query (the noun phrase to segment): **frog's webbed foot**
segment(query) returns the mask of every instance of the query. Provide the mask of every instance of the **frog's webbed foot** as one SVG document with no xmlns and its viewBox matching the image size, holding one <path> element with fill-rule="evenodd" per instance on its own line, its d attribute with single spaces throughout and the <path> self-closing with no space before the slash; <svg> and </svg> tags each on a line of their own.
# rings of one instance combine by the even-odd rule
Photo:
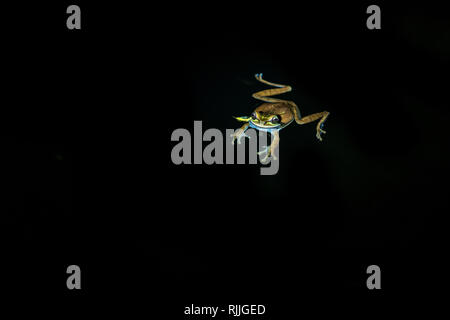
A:
<svg viewBox="0 0 450 320">
<path fill-rule="evenodd" d="M 317 126 L 316 129 L 316 136 L 321 142 L 322 140 L 321 134 L 325 134 L 327 132 L 322 129 L 324 124 L 323 122 L 325 121 L 320 121 Z"/>
<path fill-rule="evenodd" d="M 241 139 L 246 137 L 250 139 L 251 137 L 244 132 L 243 130 L 239 129 L 236 132 L 230 135 L 232 139 L 232 144 L 234 145 L 235 140 L 237 139 L 238 144 L 241 144 Z"/>
<path fill-rule="evenodd" d="M 323 134 L 327 133 L 323 130 L 323 126 L 325 121 L 329 115 L 329 111 L 324 111 L 318 113 L 312 114 L 299 119 L 295 118 L 296 122 L 301 125 L 309 123 L 317 120 L 320 119 L 316 127 L 316 136 L 321 142 L 322 140 L 321 134 Z"/>
<path fill-rule="evenodd" d="M 269 161 L 267 160 L 271 157 L 274 159 L 272 160 L 277 160 L 277 156 L 276 158 L 275 154 L 272 154 L 271 147 L 272 146 L 267 146 L 256 154 L 261 155 L 265 154 L 265 155 L 261 160 L 262 163 L 265 163 Z"/>
</svg>

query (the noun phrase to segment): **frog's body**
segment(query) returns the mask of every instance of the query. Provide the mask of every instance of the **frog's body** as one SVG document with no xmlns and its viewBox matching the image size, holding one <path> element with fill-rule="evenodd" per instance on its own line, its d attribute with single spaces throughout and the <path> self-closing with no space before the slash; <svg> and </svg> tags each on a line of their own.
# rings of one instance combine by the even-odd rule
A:
<svg viewBox="0 0 450 320">
<path fill-rule="evenodd" d="M 305 124 L 320 119 L 316 128 L 316 137 L 322 141 L 321 134 L 326 132 L 322 128 L 324 122 L 330 113 L 326 111 L 317 113 L 301 118 L 299 110 L 297 106 L 294 102 L 269 97 L 290 91 L 293 89 L 289 86 L 272 83 L 262 79 L 262 74 L 256 74 L 255 77 L 259 81 L 279 88 L 264 90 L 253 94 L 254 99 L 255 98 L 266 102 L 256 108 L 250 117 L 236 117 L 237 120 L 247 122 L 232 135 L 233 141 L 237 138 L 239 144 L 241 138 L 246 136 L 245 133 L 249 126 L 258 130 L 270 132 L 274 137 L 272 144 L 265 150 L 258 154 L 266 153 L 264 161 L 271 155 L 275 158 L 274 152 L 279 142 L 279 138 L 278 131 L 284 128 L 294 121 L 298 124 Z"/>
</svg>

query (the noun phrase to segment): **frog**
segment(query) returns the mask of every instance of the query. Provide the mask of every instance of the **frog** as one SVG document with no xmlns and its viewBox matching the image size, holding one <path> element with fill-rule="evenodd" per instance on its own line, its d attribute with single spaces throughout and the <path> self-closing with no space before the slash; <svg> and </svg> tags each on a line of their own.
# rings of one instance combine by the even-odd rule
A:
<svg viewBox="0 0 450 320">
<path fill-rule="evenodd" d="M 238 144 L 241 144 L 241 139 L 246 137 L 251 138 L 245 133 L 248 128 L 253 128 L 260 131 L 264 131 L 270 133 L 273 137 L 272 143 L 257 154 L 265 156 L 260 160 L 265 163 L 271 158 L 277 160 L 275 150 L 279 144 L 280 139 L 279 135 L 279 131 L 295 121 L 297 124 L 302 125 L 319 120 L 316 126 L 316 136 L 319 141 L 323 141 L 322 136 L 326 132 L 323 128 L 324 123 L 330 114 L 328 111 L 324 111 L 316 113 L 303 117 L 301 115 L 298 106 L 292 101 L 273 98 L 272 96 L 292 91 L 291 86 L 270 82 L 264 79 L 262 73 L 256 73 L 255 78 L 260 82 L 276 88 L 267 89 L 254 93 L 252 97 L 264 102 L 253 111 L 250 116 L 245 116 L 233 117 L 237 120 L 246 123 L 231 135 L 233 145 L 237 139 Z"/>
</svg>

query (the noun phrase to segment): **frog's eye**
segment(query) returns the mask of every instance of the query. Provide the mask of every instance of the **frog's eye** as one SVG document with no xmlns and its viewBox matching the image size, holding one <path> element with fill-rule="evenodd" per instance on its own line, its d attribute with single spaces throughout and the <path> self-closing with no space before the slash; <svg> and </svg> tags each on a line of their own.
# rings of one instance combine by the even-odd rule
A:
<svg viewBox="0 0 450 320">
<path fill-rule="evenodd" d="M 251 115 L 252 118 L 255 119 L 257 118 L 257 116 L 256 112 L 253 112 Z"/>
<path fill-rule="evenodd" d="M 280 122 L 280 118 L 278 116 L 274 116 L 273 118 L 272 116 L 271 122 L 274 123 L 279 123 Z"/>
</svg>

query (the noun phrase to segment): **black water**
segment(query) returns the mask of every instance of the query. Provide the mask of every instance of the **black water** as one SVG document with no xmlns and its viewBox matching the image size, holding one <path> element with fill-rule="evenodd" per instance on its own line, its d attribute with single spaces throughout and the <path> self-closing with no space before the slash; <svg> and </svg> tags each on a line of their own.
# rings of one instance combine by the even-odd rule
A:
<svg viewBox="0 0 450 320">
<path fill-rule="evenodd" d="M 69 31 L 65 26 L 67 3 L 10 5 L 1 24 L 4 55 L 1 126 L 3 199 L 2 206 L 3 289 L 12 300 L 28 305 L 29 300 L 51 314 L 61 307 L 84 316 L 90 309 L 98 316 L 121 311 L 170 318 L 182 318 L 185 305 L 267 304 L 266 318 L 301 316 L 310 311 L 350 314 L 361 308 L 381 310 L 391 304 L 399 306 L 402 296 L 407 301 L 438 292 L 446 273 L 443 218 L 448 210 L 447 188 L 449 151 L 446 125 L 449 115 L 446 90 L 449 67 L 449 25 L 443 9 L 430 6 L 381 4 L 382 30 L 367 30 L 365 10 L 370 3 L 348 4 L 341 3 L 261 5 L 249 8 L 224 3 L 202 6 L 191 3 L 155 6 L 81 2 L 83 30 Z M 292 124 L 281 132 L 279 173 L 262 177 L 259 165 L 173 165 L 170 154 L 175 142 L 169 141 L 174 130 L 182 127 L 193 133 L 194 120 L 202 121 L 203 130 L 236 128 L 240 125 L 232 116 L 249 115 L 259 103 L 250 95 L 265 88 L 252 75 L 262 72 L 267 80 L 292 86 L 293 90 L 282 97 L 296 102 L 303 116 L 325 110 L 330 111 L 323 143 L 315 138 L 315 124 L 300 126 Z M 72 263 L 82 267 L 82 291 L 66 290 L 66 267 Z M 368 291 L 366 268 L 374 263 L 382 269 L 382 290 Z"/>
</svg>

